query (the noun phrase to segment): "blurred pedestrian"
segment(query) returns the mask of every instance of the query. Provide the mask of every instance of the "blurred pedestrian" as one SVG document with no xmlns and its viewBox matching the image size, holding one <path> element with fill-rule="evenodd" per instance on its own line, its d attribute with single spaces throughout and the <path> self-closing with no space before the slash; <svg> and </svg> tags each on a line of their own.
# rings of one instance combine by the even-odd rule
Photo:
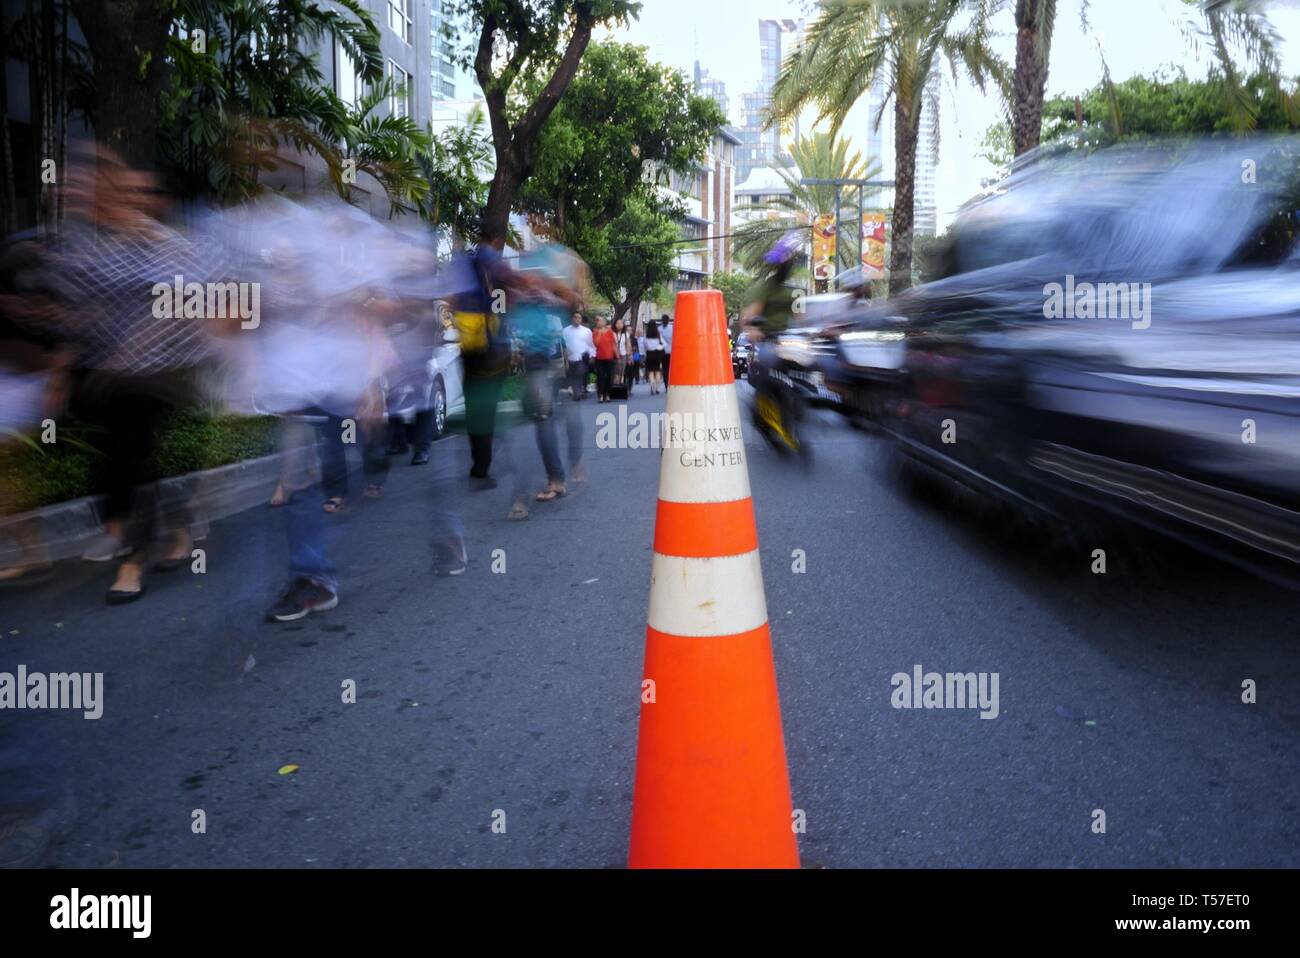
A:
<svg viewBox="0 0 1300 958">
<path fill-rule="evenodd" d="M 478 488 L 490 488 L 496 485 L 490 474 L 497 408 L 509 371 L 512 348 L 502 298 L 507 298 L 513 287 L 510 271 L 502 259 L 503 237 L 481 240 L 469 261 L 476 279 L 471 287 L 460 292 L 453 298 L 454 321 L 458 330 L 464 373 L 464 392 L 466 407 L 466 429 L 471 450 L 471 481 L 477 481 Z"/>
<path fill-rule="evenodd" d="M 189 505 L 179 493 L 161 497 L 157 485 L 147 482 L 161 427 L 174 410 L 193 396 L 194 371 L 210 352 L 210 322 L 231 318 L 210 315 L 206 302 L 195 318 L 173 298 L 173 286 L 158 279 L 178 277 L 177 284 L 212 284 L 227 281 L 223 265 L 210 246 L 198 247 L 160 221 L 168 203 L 152 174 L 130 168 L 110 150 L 99 146 L 70 169 L 66 194 L 69 223 L 51 272 L 63 308 L 62 335 L 77 355 L 73 405 L 79 416 L 104 428 L 101 482 L 106 492 L 102 540 L 83 555 L 89 561 L 123 560 L 107 593 L 109 605 L 137 601 L 145 592 L 144 576 L 155 541 L 160 545 L 152 569 L 169 572 L 189 562 L 192 546 Z"/>
<path fill-rule="evenodd" d="M 512 319 L 520 342 L 526 372 L 524 401 L 525 411 L 533 421 L 536 443 L 546 475 L 546 487 L 533 498 L 545 503 L 565 496 L 568 480 L 581 481 L 586 477 L 582 459 L 582 418 L 571 408 L 573 400 L 562 402 L 559 396 L 564 375 L 564 319 L 580 307 L 585 284 L 586 267 L 579 258 L 563 247 L 553 243 L 544 245 L 521 256 L 520 272 L 528 281 L 529 290 L 521 296 Z M 522 454 L 513 455 L 516 466 L 514 501 L 507 519 L 519 520 L 528 518 L 529 487 Z M 563 422 L 568 439 L 569 467 L 567 473 L 559 451 L 556 421 Z"/>
</svg>

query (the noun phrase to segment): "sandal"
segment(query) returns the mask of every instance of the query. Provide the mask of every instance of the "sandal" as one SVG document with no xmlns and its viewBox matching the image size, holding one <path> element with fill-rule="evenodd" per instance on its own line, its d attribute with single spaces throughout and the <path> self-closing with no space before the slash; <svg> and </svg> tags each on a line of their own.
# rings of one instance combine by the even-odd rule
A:
<svg viewBox="0 0 1300 958">
<path fill-rule="evenodd" d="M 517 521 L 527 520 L 529 517 L 529 512 L 523 501 L 516 501 L 506 517 L 508 520 Z"/>
<path fill-rule="evenodd" d="M 551 487 L 538 493 L 535 497 L 536 501 L 541 502 L 549 502 L 554 501 L 565 496 L 566 492 L 564 488 Z"/>
<path fill-rule="evenodd" d="M 347 511 L 347 507 L 346 498 L 339 496 L 333 496 L 328 498 L 324 501 L 323 508 L 326 513 L 333 514 L 339 514 Z"/>
</svg>

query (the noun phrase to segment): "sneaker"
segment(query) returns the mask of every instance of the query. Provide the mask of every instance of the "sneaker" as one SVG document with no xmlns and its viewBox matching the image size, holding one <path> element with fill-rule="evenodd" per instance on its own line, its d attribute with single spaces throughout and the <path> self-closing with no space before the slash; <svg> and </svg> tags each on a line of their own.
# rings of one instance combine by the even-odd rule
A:
<svg viewBox="0 0 1300 958">
<path fill-rule="evenodd" d="M 460 539 L 452 541 L 439 541 L 434 543 L 433 573 L 438 576 L 456 576 L 465 572 L 467 565 L 467 557 L 464 542 Z"/>
<path fill-rule="evenodd" d="M 330 610 L 338 606 L 338 596 L 336 592 L 308 578 L 298 577 L 286 590 L 282 597 L 267 613 L 267 619 L 271 621 L 284 622 L 294 621 L 303 618 L 312 613 Z"/>
</svg>

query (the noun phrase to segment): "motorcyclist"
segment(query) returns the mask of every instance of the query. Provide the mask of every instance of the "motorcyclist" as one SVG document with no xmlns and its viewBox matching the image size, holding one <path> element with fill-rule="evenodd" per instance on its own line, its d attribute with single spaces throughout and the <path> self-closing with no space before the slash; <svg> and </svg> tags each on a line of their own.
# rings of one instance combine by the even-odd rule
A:
<svg viewBox="0 0 1300 958">
<path fill-rule="evenodd" d="M 808 452 L 797 431 L 802 412 L 802 401 L 781 370 L 782 362 L 776 350 L 777 337 L 791 325 L 801 291 L 788 285 L 803 244 L 803 237 L 797 230 L 785 234 L 763 258 L 770 271 L 752 287 L 748 296 L 750 303 L 742 315 L 743 328 L 756 349 L 750 370 L 750 380 L 755 390 L 754 418 L 756 424 L 779 451 Z"/>
</svg>

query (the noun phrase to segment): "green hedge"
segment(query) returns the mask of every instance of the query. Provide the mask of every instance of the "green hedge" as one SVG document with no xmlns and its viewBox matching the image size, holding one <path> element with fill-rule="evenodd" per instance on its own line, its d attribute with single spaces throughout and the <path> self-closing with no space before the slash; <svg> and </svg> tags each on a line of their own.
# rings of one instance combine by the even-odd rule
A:
<svg viewBox="0 0 1300 958">
<path fill-rule="evenodd" d="M 105 439 L 101 429 L 74 421 L 59 424 L 58 441 L 47 445 L 17 441 L 0 448 L 0 505 L 5 513 L 20 512 L 101 492 L 98 481 L 103 455 L 98 450 Z M 149 480 L 185 474 L 271 454 L 278 450 L 278 419 L 271 417 L 206 416 L 195 410 L 175 414 L 164 426 L 160 443 L 148 466 Z"/>
</svg>

